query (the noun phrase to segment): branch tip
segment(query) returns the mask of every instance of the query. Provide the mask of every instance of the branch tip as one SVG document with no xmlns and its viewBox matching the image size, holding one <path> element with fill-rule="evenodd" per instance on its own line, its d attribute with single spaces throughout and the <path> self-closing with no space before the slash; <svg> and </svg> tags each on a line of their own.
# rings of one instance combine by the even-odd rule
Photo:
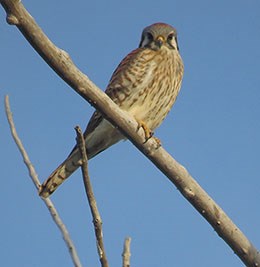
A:
<svg viewBox="0 0 260 267">
<path fill-rule="evenodd" d="M 124 246 L 124 247 L 122 255 L 123 263 L 123 267 L 130 267 L 130 255 L 131 257 L 130 248 L 131 239 L 132 238 L 128 237 L 126 239 L 125 237 Z"/>
</svg>

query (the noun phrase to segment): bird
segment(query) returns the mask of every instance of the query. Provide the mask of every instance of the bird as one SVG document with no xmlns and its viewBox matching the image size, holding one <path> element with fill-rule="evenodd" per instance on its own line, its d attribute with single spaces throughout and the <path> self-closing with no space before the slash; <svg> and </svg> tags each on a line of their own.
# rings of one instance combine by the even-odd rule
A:
<svg viewBox="0 0 260 267">
<path fill-rule="evenodd" d="M 120 63 L 113 73 L 105 92 L 121 109 L 127 112 L 135 118 L 138 123 L 144 130 L 146 138 L 150 137 L 152 132 L 160 125 L 174 104 L 181 87 L 184 70 L 183 62 L 179 52 L 176 29 L 169 24 L 158 22 L 144 28 L 141 35 L 141 40 L 138 47 L 128 54 Z M 91 117 L 84 133 L 85 142 L 88 159 L 92 158 L 112 145 L 125 138 L 121 133 L 104 118 L 100 112 L 96 110 Z M 81 166 L 81 157 L 79 149 L 75 146 L 69 155 L 52 173 L 39 188 L 39 195 L 43 198 L 47 198 L 77 169 Z"/>
</svg>

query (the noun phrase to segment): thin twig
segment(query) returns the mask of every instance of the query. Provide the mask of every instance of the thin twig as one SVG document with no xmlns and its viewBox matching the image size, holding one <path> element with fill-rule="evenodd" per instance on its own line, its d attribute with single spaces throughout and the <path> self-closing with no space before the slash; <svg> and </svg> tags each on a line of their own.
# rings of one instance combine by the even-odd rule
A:
<svg viewBox="0 0 260 267">
<path fill-rule="evenodd" d="M 9 98 L 7 95 L 5 98 L 5 109 L 7 118 L 10 128 L 12 136 L 23 158 L 25 164 L 29 172 L 29 175 L 37 190 L 37 192 L 40 185 L 40 183 L 36 172 L 23 145 L 17 133 L 13 119 L 13 118 L 9 102 Z M 75 267 L 80 267 L 82 266 L 75 247 L 69 235 L 68 231 L 66 227 L 62 221 L 54 205 L 51 200 L 48 198 L 46 199 L 42 199 L 49 211 L 51 215 L 53 220 L 59 229 L 68 248 L 71 257 Z"/>
<path fill-rule="evenodd" d="M 218 234 L 234 251 L 247 266 L 260 266 L 260 254 L 250 241 L 219 206 L 200 186 L 192 177 L 185 168 L 181 165 L 168 153 L 162 147 L 158 148 L 158 144 L 151 138 L 144 144 L 145 137 L 136 133 L 137 123 L 130 115 L 123 111 L 86 76 L 75 66 L 67 53 L 54 45 L 47 37 L 24 7 L 20 0 L 0 0 L 0 4 L 4 7 L 7 15 L 7 21 L 9 24 L 16 25 L 25 37 L 51 68 L 80 95 L 102 113 L 110 123 L 116 127 L 152 162 L 160 169 L 179 190 L 182 194 L 211 225 Z"/>
<path fill-rule="evenodd" d="M 131 257 L 130 248 L 131 238 L 129 237 L 127 237 L 124 242 L 124 247 L 122 255 L 123 263 L 123 265 L 121 266 L 126 267 L 130 267 L 130 255 Z"/>
<path fill-rule="evenodd" d="M 83 178 L 86 193 L 88 201 L 92 215 L 95 232 L 96 237 L 97 249 L 99 257 L 101 264 L 102 267 L 107 267 L 109 266 L 106 255 L 104 246 L 102 228 L 102 221 L 97 205 L 93 191 L 88 171 L 88 162 L 85 144 L 85 141 L 81 130 L 79 126 L 76 126 L 75 128 L 77 135 L 77 143 L 82 159 L 82 163 L 81 167 Z"/>
</svg>

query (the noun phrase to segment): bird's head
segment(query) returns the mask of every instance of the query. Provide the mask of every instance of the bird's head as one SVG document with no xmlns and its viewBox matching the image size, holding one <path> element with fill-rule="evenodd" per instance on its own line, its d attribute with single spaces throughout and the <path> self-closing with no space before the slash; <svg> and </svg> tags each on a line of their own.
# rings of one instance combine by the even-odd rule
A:
<svg viewBox="0 0 260 267">
<path fill-rule="evenodd" d="M 170 49 L 179 50 L 177 39 L 177 33 L 175 28 L 174 28 L 170 25 L 163 23 L 155 23 L 145 28 L 142 33 L 141 41 L 139 45 L 140 48 L 144 48 L 143 47 L 152 49 L 153 50 L 158 50 L 162 48 L 164 46 L 168 47 Z"/>
</svg>

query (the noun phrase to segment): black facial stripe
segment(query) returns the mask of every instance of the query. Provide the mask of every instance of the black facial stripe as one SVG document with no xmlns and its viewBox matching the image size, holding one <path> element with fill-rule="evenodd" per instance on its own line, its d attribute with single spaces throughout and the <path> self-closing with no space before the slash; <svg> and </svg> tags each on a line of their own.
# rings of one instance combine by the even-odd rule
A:
<svg viewBox="0 0 260 267">
<path fill-rule="evenodd" d="M 176 47 L 172 44 L 172 40 L 174 39 L 169 39 L 168 37 L 167 41 L 168 45 L 173 49 L 176 49 Z M 176 44 L 177 44 L 176 40 L 176 39 L 177 38 L 173 37 L 175 40 Z M 178 44 L 177 46 L 177 50 L 178 48 Z"/>
</svg>

